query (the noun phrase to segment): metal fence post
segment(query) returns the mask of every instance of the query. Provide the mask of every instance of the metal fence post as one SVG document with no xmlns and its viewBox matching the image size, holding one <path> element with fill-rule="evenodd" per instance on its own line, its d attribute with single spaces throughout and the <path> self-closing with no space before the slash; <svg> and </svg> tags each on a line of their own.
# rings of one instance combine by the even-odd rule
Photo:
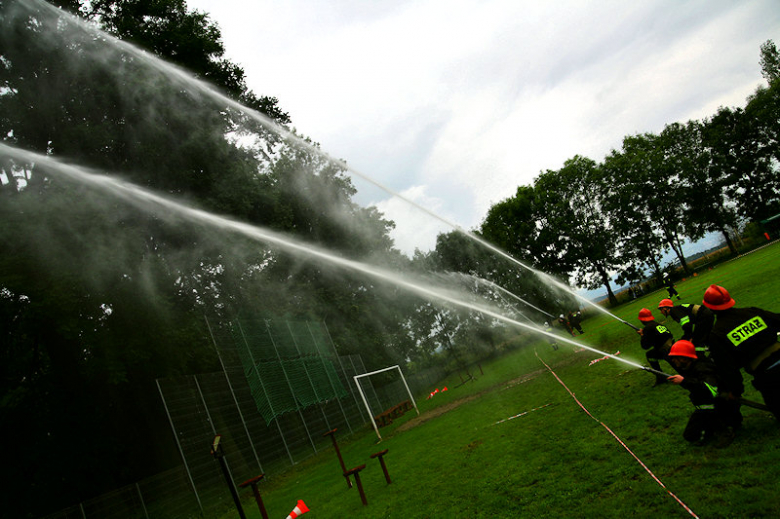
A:
<svg viewBox="0 0 780 519">
<path fill-rule="evenodd" d="M 286 441 L 284 437 L 284 433 L 281 428 L 277 417 L 273 409 L 273 406 L 259 372 L 258 365 L 255 360 L 241 325 L 240 320 L 236 320 L 245 346 L 249 355 L 256 375 L 259 381 L 264 394 L 273 415 L 274 415 L 273 420 L 276 424 L 281 439 L 292 465 L 296 464 L 292 456 Z"/>
<path fill-rule="evenodd" d="M 318 354 L 323 364 L 323 367 L 325 367 L 325 360 L 314 335 L 308 322 L 307 323 L 307 327 L 311 336 Z M 344 410 L 342 403 L 340 398 L 336 397 L 336 401 L 341 411 L 345 421 L 350 430 L 350 435 L 354 432 Z M 326 372 L 334 394 L 335 396 L 337 393 L 335 386 L 329 372 L 328 372 L 326 368 Z M 336 356 L 337 360 L 338 358 L 337 354 Z"/>
<path fill-rule="evenodd" d="M 174 425 L 162 390 L 158 378 L 156 381 L 166 412 L 178 448 L 183 461 L 193 491 L 199 506 L 202 515 L 204 510 L 193 479 L 187 460 L 185 456 Z"/>
<path fill-rule="evenodd" d="M 295 397 L 295 392 L 291 384 L 277 347 L 271 332 L 270 326 L 266 322 L 266 328 L 270 339 L 283 372 L 286 382 L 295 402 L 296 408 L 311 445 L 315 453 L 317 453 L 316 447 L 309 431 L 297 400 Z"/>
<path fill-rule="evenodd" d="M 329 423 L 327 416 L 322 407 L 322 400 L 319 395 L 316 387 L 310 375 L 304 359 L 301 354 L 301 351 L 298 345 L 298 343 L 292 331 L 289 320 L 286 323 L 292 339 L 299 357 L 303 365 L 308 380 L 313 390 L 318 403 L 318 405 L 323 416 L 327 429 L 331 430 L 332 428 Z M 315 346 L 316 349 L 316 343 Z"/>
<path fill-rule="evenodd" d="M 245 420 L 236 396 L 226 368 L 221 355 L 209 322 L 207 317 L 204 316 L 212 341 L 214 344 L 226 380 L 245 432 L 256 461 L 257 462 L 261 472 L 264 472 L 261 462 L 254 446 L 254 443 L 250 434 Z"/>
<path fill-rule="evenodd" d="M 135 486 L 138 494 L 144 513 L 146 519 L 149 519 L 149 517 L 145 502 L 139 486 L 137 482 L 136 481 Z"/>
</svg>

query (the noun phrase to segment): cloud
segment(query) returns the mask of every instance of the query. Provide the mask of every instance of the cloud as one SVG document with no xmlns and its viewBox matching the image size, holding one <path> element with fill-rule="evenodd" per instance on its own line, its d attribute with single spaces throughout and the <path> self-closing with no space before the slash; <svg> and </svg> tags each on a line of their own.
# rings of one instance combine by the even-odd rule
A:
<svg viewBox="0 0 780 519">
<path fill-rule="evenodd" d="M 325 152 L 398 192 L 404 192 L 466 229 L 477 227 L 492 204 L 513 195 L 519 185 L 529 184 L 543 170 L 560 168 L 565 160 L 579 154 L 600 161 L 628 135 L 660 131 L 665 124 L 711 116 L 719 106 L 739 106 L 762 80 L 758 63 L 760 43 L 777 35 L 780 17 L 775 0 L 729 1 L 581 1 L 544 2 L 508 0 L 424 0 L 400 2 L 365 2 L 354 0 L 272 2 L 258 0 L 249 6 L 238 0 L 189 0 L 188 5 L 208 11 L 221 26 L 229 57 L 246 69 L 248 84 L 259 94 L 277 96 L 281 107 L 289 112 L 298 130 L 321 144 Z M 398 248 L 431 247 L 442 223 L 421 215 L 411 218 L 414 211 L 397 200 L 378 204 L 397 225 Z M 358 197 L 363 201 L 386 199 L 371 191 Z"/>
<path fill-rule="evenodd" d="M 372 204 L 397 224 L 391 235 L 398 249 L 411 256 L 416 248 L 424 252 L 435 248 L 437 234 L 453 231 L 452 227 L 446 223 L 436 219 L 398 198 L 389 198 Z M 449 221 L 454 221 L 448 213 L 443 199 L 427 194 L 427 186 L 417 185 L 399 193 L 405 198 L 433 213 L 438 214 Z"/>
</svg>

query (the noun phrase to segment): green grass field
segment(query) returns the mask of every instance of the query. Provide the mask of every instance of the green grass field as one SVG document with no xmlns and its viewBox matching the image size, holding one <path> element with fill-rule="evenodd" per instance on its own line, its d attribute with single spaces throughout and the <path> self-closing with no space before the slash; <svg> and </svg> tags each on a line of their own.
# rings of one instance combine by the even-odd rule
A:
<svg viewBox="0 0 780 519">
<path fill-rule="evenodd" d="M 726 448 L 690 445 L 681 436 L 692 409 L 685 390 L 670 384 L 653 388 L 654 375 L 611 359 L 588 365 L 600 355 L 564 344 L 554 352 L 544 339 L 534 346 L 521 348 L 492 363 L 483 365 L 476 381 L 461 385 L 457 374 L 439 385 L 450 389 L 429 400 L 419 396 L 420 418 L 413 411 L 380 431 L 384 439 L 379 444 L 371 427 L 338 442 L 347 466 L 367 465 L 360 475 L 369 505 L 363 506 L 356 488 L 348 489 L 332 448 L 259 485 L 270 517 L 285 517 L 302 498 L 310 509 L 306 519 L 359 517 L 366 518 L 652 517 L 780 517 L 780 428 L 770 413 L 743 406 L 744 424 L 733 444 Z M 681 282 L 676 286 L 684 302 L 700 303 L 706 287 L 714 283 L 726 286 L 740 307 L 753 305 L 780 312 L 780 245 L 775 244 Z M 590 313 L 583 324 L 586 334 L 574 340 L 644 365 L 645 361 L 638 335 L 629 327 L 606 315 Z M 648 307 L 660 322 L 657 304 L 667 293 L 663 289 L 615 309 L 614 314 L 637 326 L 639 308 Z M 382 449 L 393 484 L 387 485 L 378 461 L 368 456 Z M 248 518 L 261 517 L 250 493 L 241 493 Z M 609 427 L 667 488 L 663 488 L 601 423 Z M 538 358 L 547 363 L 594 417 L 588 415 Z M 748 382 L 745 397 L 760 402 L 761 397 Z M 676 338 L 682 334 L 678 324 L 667 321 Z M 526 411 L 521 417 L 496 423 Z M 670 493 L 690 508 L 690 514 Z M 223 518 L 238 516 L 233 510 Z"/>
</svg>

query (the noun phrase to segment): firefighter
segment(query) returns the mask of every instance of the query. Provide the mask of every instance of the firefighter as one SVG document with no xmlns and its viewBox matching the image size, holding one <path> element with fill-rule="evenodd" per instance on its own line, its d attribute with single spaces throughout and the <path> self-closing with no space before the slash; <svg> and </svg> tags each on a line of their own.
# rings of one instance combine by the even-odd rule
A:
<svg viewBox="0 0 780 519">
<path fill-rule="evenodd" d="M 677 300 L 681 300 L 680 296 L 675 287 L 674 283 L 668 273 L 665 272 L 663 275 L 663 280 L 667 290 L 670 299 L 676 296 Z"/>
<path fill-rule="evenodd" d="M 547 336 L 547 339 L 551 346 L 552 346 L 553 350 L 558 350 L 558 346 L 557 342 L 553 337 Z M 553 333 L 553 329 L 549 322 L 545 321 L 544 326 L 545 331 L 549 333 Z"/>
<path fill-rule="evenodd" d="M 575 336 L 575 335 L 569 322 L 564 315 L 565 314 L 560 314 L 558 321 L 561 326 L 566 329 L 566 330 L 571 336 Z"/>
<path fill-rule="evenodd" d="M 733 399 L 739 398 L 744 390 L 740 369 L 753 376 L 752 384 L 762 395 L 765 403 L 778 420 L 780 420 L 780 344 L 777 339 L 780 328 L 780 314 L 754 307 L 734 308 L 735 301 L 724 287 L 712 284 L 704 293 L 703 304 L 715 313 L 716 321 L 708 340 L 711 356 L 723 374 L 721 382 L 721 390 Z"/>
<path fill-rule="evenodd" d="M 668 360 L 679 373 L 668 378 L 669 382 L 679 385 L 689 391 L 689 397 L 695 408 L 683 432 L 683 437 L 689 442 L 703 445 L 716 437 L 716 447 L 725 447 L 733 441 L 736 429 L 741 426 L 742 417 L 738 407 L 732 408 L 723 405 L 724 400 L 718 396 L 719 379 L 716 366 L 712 361 L 697 354 L 694 344 L 688 340 L 679 340 L 673 344 L 668 355 Z"/>
<path fill-rule="evenodd" d="M 659 303 L 658 308 L 661 314 L 667 317 L 671 316 L 673 320 L 681 325 L 683 332 L 681 339 L 692 342 L 695 346 L 697 354 L 704 357 L 708 353 L 706 342 L 709 334 L 714 324 L 715 317 L 712 311 L 705 306 L 701 305 L 683 304 L 675 306 L 671 299 L 662 299 Z"/>
<path fill-rule="evenodd" d="M 582 315 L 580 309 L 575 311 L 570 311 L 568 314 L 568 320 L 571 326 L 579 332 L 579 334 L 585 333 L 581 326 L 582 319 Z"/>
<path fill-rule="evenodd" d="M 650 310 L 642 307 L 637 318 L 644 324 L 644 328 L 639 332 L 641 336 L 640 345 L 646 352 L 646 357 L 649 364 L 655 371 L 661 372 L 660 360 L 666 360 L 667 355 L 674 341 L 672 333 L 664 326 L 656 322 Z M 656 380 L 653 387 L 660 385 L 667 382 L 667 377 L 656 372 Z"/>
</svg>

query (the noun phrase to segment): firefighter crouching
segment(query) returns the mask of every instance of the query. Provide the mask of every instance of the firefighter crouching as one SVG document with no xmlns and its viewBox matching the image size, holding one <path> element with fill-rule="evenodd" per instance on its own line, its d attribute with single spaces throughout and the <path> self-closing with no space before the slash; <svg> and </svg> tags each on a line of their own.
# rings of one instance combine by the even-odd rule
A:
<svg viewBox="0 0 780 519">
<path fill-rule="evenodd" d="M 732 443 L 735 435 L 735 430 L 741 426 L 742 418 L 738 407 L 731 406 L 722 398 L 718 396 L 719 379 L 716 365 L 710 360 L 697 354 L 694 344 L 687 340 L 679 340 L 673 344 L 668 355 L 668 361 L 672 364 L 679 374 L 669 377 L 669 381 L 689 391 L 689 397 L 695 408 L 682 435 L 687 441 L 701 445 L 709 442 L 715 438 L 715 447 L 724 447 Z"/>
<path fill-rule="evenodd" d="M 736 399 L 740 397 L 744 389 L 740 367 L 753 376 L 753 385 L 762 395 L 765 403 L 778 420 L 780 420 L 780 344 L 777 339 L 780 328 L 780 314 L 754 307 L 734 308 L 735 302 L 726 289 L 717 285 L 712 285 L 705 291 L 703 304 L 715 313 L 716 321 L 709 338 L 710 353 L 717 366 L 722 372 L 721 391 L 729 394 L 731 398 Z"/>
</svg>

